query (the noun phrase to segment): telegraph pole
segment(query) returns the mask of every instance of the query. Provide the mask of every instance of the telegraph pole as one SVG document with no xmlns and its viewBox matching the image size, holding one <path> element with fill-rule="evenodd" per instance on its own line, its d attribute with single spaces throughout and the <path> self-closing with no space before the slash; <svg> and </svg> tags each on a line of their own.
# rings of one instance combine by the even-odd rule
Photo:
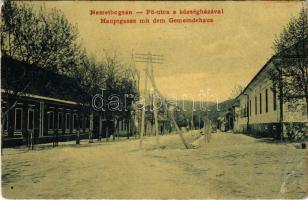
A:
<svg viewBox="0 0 308 200">
<path fill-rule="evenodd" d="M 195 107 L 194 104 L 194 100 L 192 103 L 192 114 L 191 125 L 191 129 L 194 130 L 194 111 Z"/>
<path fill-rule="evenodd" d="M 145 118 L 146 97 L 147 93 L 147 80 L 150 79 L 152 83 L 153 88 L 154 86 L 154 73 L 153 64 L 162 64 L 163 59 L 163 55 L 157 55 L 149 53 L 147 54 L 135 54 L 136 60 L 136 62 L 139 62 L 146 63 L 145 76 L 145 80 L 144 99 L 142 114 L 142 119 L 140 135 L 140 146 L 142 149 L 142 141 L 144 132 Z M 153 101 L 154 122 L 155 128 L 156 142 L 156 146 L 158 149 L 160 145 L 159 142 L 159 134 L 158 121 L 157 102 L 155 96 L 156 92 L 156 88 L 154 88 Z"/>
<path fill-rule="evenodd" d="M 143 96 L 143 105 L 142 110 L 141 123 L 140 138 L 140 142 L 139 144 L 141 149 L 142 147 L 143 137 L 145 129 L 145 117 L 146 101 L 147 85 L 147 77 L 145 77 L 145 86 Z M 145 73 L 146 75 L 146 72 Z"/>
<path fill-rule="evenodd" d="M 154 77 L 153 68 L 153 64 L 162 64 L 163 59 L 163 55 L 157 55 L 149 53 L 147 54 L 136 54 L 136 62 L 140 62 L 145 63 L 147 64 L 145 72 L 146 72 L 145 80 L 149 79 L 155 92 L 158 96 L 163 97 L 157 88 Z M 171 112 L 170 116 L 172 121 L 186 149 L 190 149 L 190 145 L 186 142 L 182 133 L 182 132 L 177 124 L 175 119 Z M 157 149 L 159 146 L 159 140 L 158 121 L 158 117 L 157 108 L 156 108 L 152 110 L 154 110 L 156 137 Z M 145 114 L 143 114 L 142 119 L 141 136 L 140 134 L 141 137 L 144 132 L 144 122 Z M 167 105 L 167 101 L 165 98 L 163 104 L 168 113 L 170 112 Z M 154 105 L 157 106 L 156 104 L 157 102 L 155 101 Z M 144 110 L 146 104 L 144 102 Z M 141 142 L 142 144 L 142 139 Z"/>
</svg>

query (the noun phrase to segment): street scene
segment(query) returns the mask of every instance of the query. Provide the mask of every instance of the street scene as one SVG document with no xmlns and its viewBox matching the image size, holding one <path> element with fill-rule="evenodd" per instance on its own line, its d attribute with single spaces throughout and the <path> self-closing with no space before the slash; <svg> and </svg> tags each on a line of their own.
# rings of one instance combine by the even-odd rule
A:
<svg viewBox="0 0 308 200">
<path fill-rule="evenodd" d="M 39 1 L 29 2 L 5 0 L 1 8 L 1 191 L 2 198 L 15 199 L 230 199 L 250 198 L 255 199 L 302 199 L 308 197 L 308 155 L 307 151 L 308 137 L 308 6 L 301 1 L 267 2 L 263 1 L 233 2 L 229 1 L 213 2 L 168 2 L 54 1 Z"/>
</svg>

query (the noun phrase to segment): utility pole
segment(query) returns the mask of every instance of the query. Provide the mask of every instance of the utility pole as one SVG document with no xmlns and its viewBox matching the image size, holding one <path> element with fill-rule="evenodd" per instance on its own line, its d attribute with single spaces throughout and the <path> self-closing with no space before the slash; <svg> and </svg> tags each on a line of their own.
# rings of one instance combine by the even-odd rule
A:
<svg viewBox="0 0 308 200">
<path fill-rule="evenodd" d="M 158 95 L 159 96 L 164 99 L 163 104 L 165 108 L 169 114 L 171 118 L 173 125 L 174 123 L 175 128 L 179 135 L 183 144 L 184 144 L 185 148 L 188 149 L 190 148 L 190 146 L 185 140 L 181 130 L 180 129 L 176 122 L 174 115 L 174 113 L 170 113 L 172 112 L 168 109 L 167 104 L 167 100 L 162 97 L 164 96 L 162 96 L 157 88 L 156 84 L 153 78 L 154 77 L 149 77 L 151 80 L 152 84 Z"/>
<path fill-rule="evenodd" d="M 167 101 L 161 94 L 157 88 L 154 77 L 153 68 L 153 64 L 162 64 L 163 59 L 163 55 L 156 55 L 150 53 L 146 54 L 136 54 L 136 62 L 140 62 L 148 64 L 145 70 L 146 75 L 145 78 L 146 79 L 145 83 L 147 83 L 147 79 L 149 79 L 156 94 L 162 98 L 164 99 L 163 102 L 164 107 L 167 112 L 170 112 L 167 105 Z M 186 149 L 190 148 L 189 144 L 186 142 L 182 133 L 182 132 L 177 124 L 175 119 L 172 113 L 170 113 L 171 120 L 175 127 L 177 132 L 178 132 L 181 139 Z M 158 121 L 158 117 L 157 108 L 152 110 L 154 110 L 156 136 L 157 148 L 159 147 L 159 140 Z M 145 116 L 143 113 L 142 118 L 141 136 L 140 134 L 141 137 L 144 132 L 144 121 Z M 155 101 L 154 105 L 157 106 L 156 101 Z M 145 96 L 146 94 L 146 89 L 144 94 Z M 147 88 L 147 85 L 145 85 L 145 88 Z M 142 140 L 140 140 L 141 142 L 142 144 Z M 146 105 L 145 102 L 144 105 Z M 145 111 L 144 109 L 143 112 Z"/>
<path fill-rule="evenodd" d="M 162 64 L 163 59 L 163 55 L 156 55 L 149 53 L 147 54 L 136 54 L 136 62 L 139 62 L 146 63 L 145 76 L 145 80 L 144 99 L 143 110 L 142 115 L 142 119 L 140 137 L 140 147 L 142 147 L 142 139 L 144 132 L 145 117 L 145 113 L 146 101 L 145 101 L 147 93 L 147 79 L 150 79 L 153 87 L 154 81 L 154 75 L 153 64 Z M 159 134 L 158 121 L 157 102 L 155 96 L 156 92 L 156 88 L 154 88 L 154 93 L 152 96 L 153 102 L 154 122 L 155 128 L 156 142 L 156 146 L 158 149 L 160 145 L 159 142 Z"/>
<path fill-rule="evenodd" d="M 146 101 L 147 85 L 147 77 L 145 77 L 145 83 L 143 97 L 143 103 L 141 119 L 141 123 L 140 138 L 140 142 L 139 144 L 141 149 L 142 149 L 143 135 L 144 135 L 145 127 L 145 117 Z M 146 72 L 145 73 L 146 75 Z"/>
<path fill-rule="evenodd" d="M 155 96 L 153 96 L 153 107 L 155 124 L 155 128 L 156 142 L 157 147 L 158 149 L 160 145 L 159 142 L 159 134 L 158 119 L 158 111 L 157 104 Z"/>
<path fill-rule="evenodd" d="M 280 113 L 279 111 L 280 117 L 279 116 L 280 121 L 279 119 L 280 125 L 280 135 L 281 133 L 280 138 L 282 144 L 284 137 L 283 139 L 284 135 L 284 125 L 283 120 L 284 122 L 283 107 L 284 100 L 283 91 L 283 78 L 281 69 L 279 69 L 279 105 Z"/>
<path fill-rule="evenodd" d="M 194 108 L 195 110 L 194 100 L 192 103 L 192 114 L 191 125 L 191 129 L 194 130 Z"/>
<path fill-rule="evenodd" d="M 199 123 L 199 131 L 201 128 L 200 122 L 201 124 L 200 114 L 201 110 L 198 114 L 199 121 L 198 125 Z"/>
</svg>

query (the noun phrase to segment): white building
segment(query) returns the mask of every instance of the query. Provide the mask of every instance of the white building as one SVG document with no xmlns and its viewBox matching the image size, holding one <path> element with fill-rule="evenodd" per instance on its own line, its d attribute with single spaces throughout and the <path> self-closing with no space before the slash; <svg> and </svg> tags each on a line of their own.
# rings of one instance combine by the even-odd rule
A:
<svg viewBox="0 0 308 200">
<path fill-rule="evenodd" d="M 277 137 L 281 137 L 281 126 L 285 137 L 291 125 L 293 127 L 295 126 L 302 129 L 307 120 L 306 115 L 306 104 L 303 99 L 299 99 L 294 103 L 282 103 L 282 108 L 280 105 L 280 101 L 278 96 L 278 92 L 273 89 L 273 84 L 270 78 L 269 70 L 273 69 L 274 66 L 273 61 L 274 57 L 272 57 L 262 68 L 246 87 L 240 95 L 236 98 L 236 102 L 233 106 L 233 121 L 234 125 L 233 128 L 234 132 L 245 132 L 255 134 L 260 136 Z"/>
</svg>

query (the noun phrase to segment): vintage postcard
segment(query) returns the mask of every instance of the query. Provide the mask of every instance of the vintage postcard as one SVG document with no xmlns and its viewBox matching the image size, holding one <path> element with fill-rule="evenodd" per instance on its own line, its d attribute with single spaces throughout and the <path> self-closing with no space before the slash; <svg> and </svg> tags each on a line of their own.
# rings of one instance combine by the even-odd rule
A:
<svg viewBox="0 0 308 200">
<path fill-rule="evenodd" d="M 14 199 L 300 199 L 308 198 L 308 105 L 308 1 L 25 1 L 3 0 L 1 7 L 1 198 Z"/>
</svg>

